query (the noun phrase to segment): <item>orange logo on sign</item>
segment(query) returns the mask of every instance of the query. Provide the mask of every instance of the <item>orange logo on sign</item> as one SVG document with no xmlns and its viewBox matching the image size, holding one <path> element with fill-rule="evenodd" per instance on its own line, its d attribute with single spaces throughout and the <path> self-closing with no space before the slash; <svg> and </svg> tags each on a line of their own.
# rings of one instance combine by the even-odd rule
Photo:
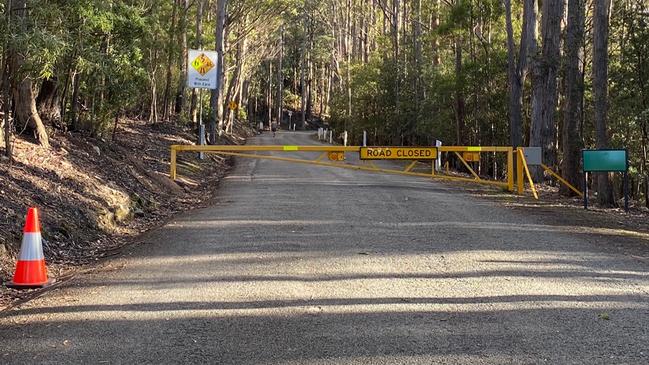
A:
<svg viewBox="0 0 649 365">
<path fill-rule="evenodd" d="M 191 64 L 193 68 L 203 76 L 209 72 L 209 71 L 215 67 L 215 65 L 209 57 L 208 57 L 203 53 L 201 53 Z"/>
</svg>

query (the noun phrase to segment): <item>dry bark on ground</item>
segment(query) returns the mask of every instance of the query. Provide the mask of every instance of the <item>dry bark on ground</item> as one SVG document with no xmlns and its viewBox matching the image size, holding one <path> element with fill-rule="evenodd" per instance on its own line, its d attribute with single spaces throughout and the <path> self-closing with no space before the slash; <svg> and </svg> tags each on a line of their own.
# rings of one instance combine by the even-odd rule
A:
<svg viewBox="0 0 649 365">
<path fill-rule="evenodd" d="M 44 248 L 50 274 L 54 278 L 64 277 L 80 267 L 115 253 L 134 236 L 155 226 L 177 212 L 201 206 L 214 195 L 216 185 L 227 169 L 229 161 L 215 156 L 209 156 L 201 162 L 192 154 L 180 154 L 179 159 L 180 182 L 174 183 L 168 178 L 169 162 L 169 146 L 173 144 L 194 144 L 193 129 L 169 124 L 149 124 L 139 121 L 128 121 L 121 123 L 114 141 L 93 138 L 77 134 L 52 135 L 50 149 L 46 149 L 26 140 L 16 139 L 14 147 L 15 159 L 10 166 L 7 160 L 0 163 L 0 280 L 5 281 L 10 279 L 20 246 L 24 216 L 28 207 L 33 206 L 40 208 Z M 29 294 L 0 287 L 0 308 Z M 225 138 L 224 143 L 242 143 L 248 131 L 241 129 L 234 136 Z"/>
</svg>

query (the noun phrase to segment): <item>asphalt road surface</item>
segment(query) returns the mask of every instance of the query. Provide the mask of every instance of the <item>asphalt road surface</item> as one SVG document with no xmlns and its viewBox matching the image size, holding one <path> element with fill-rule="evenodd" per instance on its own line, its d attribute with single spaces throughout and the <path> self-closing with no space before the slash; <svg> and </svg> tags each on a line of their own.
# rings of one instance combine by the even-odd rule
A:
<svg viewBox="0 0 649 365">
<path fill-rule="evenodd" d="M 219 197 L 212 207 L 191 212 L 144 236 L 144 243 L 130 248 L 124 256 L 110 261 L 110 269 L 79 277 L 67 286 L 4 314 L 0 321 L 0 364 L 60 363 L 153 364 L 172 363 L 261 364 L 649 364 L 649 263 L 633 257 L 649 255 L 649 244 L 605 230 L 592 234 L 575 226 L 550 224 L 537 216 L 528 216 L 499 204 L 464 193 L 457 187 L 420 178 L 378 174 L 284 162 L 241 159 L 220 188 Z M 313 144 L 309 134 L 282 132 L 275 139 L 268 133 L 249 142 L 261 144 Z"/>
</svg>

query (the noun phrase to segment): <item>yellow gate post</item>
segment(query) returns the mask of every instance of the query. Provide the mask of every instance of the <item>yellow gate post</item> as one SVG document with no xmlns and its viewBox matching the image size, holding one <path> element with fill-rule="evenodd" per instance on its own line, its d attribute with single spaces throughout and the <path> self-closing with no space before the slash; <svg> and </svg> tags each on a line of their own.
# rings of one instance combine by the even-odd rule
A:
<svg viewBox="0 0 649 365">
<path fill-rule="evenodd" d="M 177 167 L 176 168 L 177 162 L 177 152 L 175 146 L 171 146 L 170 170 L 170 179 L 174 181 L 176 180 L 176 175 L 177 175 L 176 171 Z"/>
<path fill-rule="evenodd" d="M 508 147 L 507 152 L 507 178 L 508 190 L 511 192 L 515 191 L 514 190 L 514 176 L 513 170 L 514 160 L 513 151 L 513 147 Z"/>
<path fill-rule="evenodd" d="M 523 194 L 524 192 L 524 179 L 523 162 L 519 155 L 520 152 L 518 152 L 520 148 L 516 150 L 517 152 L 517 160 L 516 158 L 517 164 L 516 172 L 517 176 L 517 186 L 518 194 Z"/>
</svg>

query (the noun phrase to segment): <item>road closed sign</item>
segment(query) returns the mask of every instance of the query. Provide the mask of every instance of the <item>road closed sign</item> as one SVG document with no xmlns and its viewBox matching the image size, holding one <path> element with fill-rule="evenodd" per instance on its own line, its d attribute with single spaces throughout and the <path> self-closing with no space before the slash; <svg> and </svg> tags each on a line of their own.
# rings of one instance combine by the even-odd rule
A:
<svg viewBox="0 0 649 365">
<path fill-rule="evenodd" d="M 437 148 L 433 147 L 362 147 L 360 150 L 360 159 L 365 160 L 433 160 L 437 159 Z"/>
<path fill-rule="evenodd" d="M 187 73 L 187 77 L 188 87 L 193 88 L 216 89 L 218 80 L 217 67 L 217 52 L 194 50 L 189 50 L 188 55 L 188 61 L 189 65 Z"/>
</svg>

